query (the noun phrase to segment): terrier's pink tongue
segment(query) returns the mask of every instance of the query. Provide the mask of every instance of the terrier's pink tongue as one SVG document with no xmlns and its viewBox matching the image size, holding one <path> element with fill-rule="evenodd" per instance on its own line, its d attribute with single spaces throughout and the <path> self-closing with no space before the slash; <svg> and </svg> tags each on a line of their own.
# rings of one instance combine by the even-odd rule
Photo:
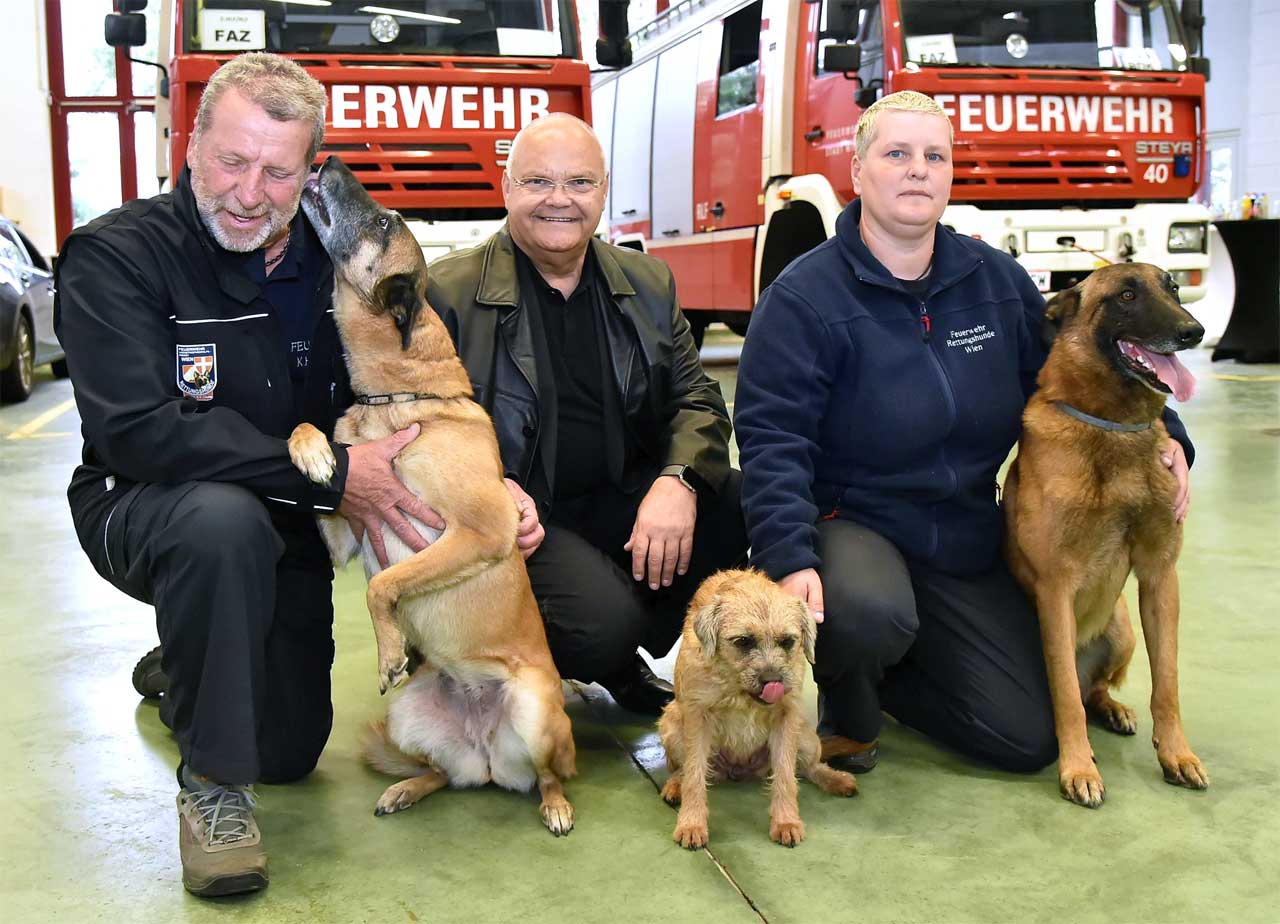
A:
<svg viewBox="0 0 1280 924">
<path fill-rule="evenodd" d="M 1163 354 L 1142 350 L 1143 355 L 1151 364 L 1157 376 L 1172 392 L 1177 401 L 1184 402 L 1193 396 L 1196 385 L 1196 381 L 1193 375 L 1179 360 L 1175 354 Z"/>
<path fill-rule="evenodd" d="M 783 683 L 778 681 L 773 681 L 765 684 L 761 692 L 760 696 L 766 703 L 773 704 L 777 703 L 783 696 L 785 692 L 785 688 Z"/>
</svg>

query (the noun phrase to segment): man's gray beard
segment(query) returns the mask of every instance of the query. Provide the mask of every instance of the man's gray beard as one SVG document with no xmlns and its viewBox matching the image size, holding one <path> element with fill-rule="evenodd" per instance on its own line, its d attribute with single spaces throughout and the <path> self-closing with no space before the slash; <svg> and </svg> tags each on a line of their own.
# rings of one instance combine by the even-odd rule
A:
<svg viewBox="0 0 1280 924">
<path fill-rule="evenodd" d="M 226 210 L 218 199 L 204 194 L 203 185 L 192 173 L 192 189 L 197 205 L 197 210 L 206 228 L 222 248 L 231 252 L 248 253 L 259 249 L 270 240 L 284 232 L 296 213 L 300 202 L 301 186 L 288 211 L 269 208 L 269 219 L 253 237 L 247 241 L 233 238 L 230 233 L 218 220 L 218 214 Z"/>
</svg>

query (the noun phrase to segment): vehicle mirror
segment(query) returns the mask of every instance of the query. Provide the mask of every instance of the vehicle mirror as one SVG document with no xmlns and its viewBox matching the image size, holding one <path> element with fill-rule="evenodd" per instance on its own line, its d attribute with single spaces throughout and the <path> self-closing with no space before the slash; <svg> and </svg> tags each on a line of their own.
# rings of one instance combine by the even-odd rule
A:
<svg viewBox="0 0 1280 924">
<path fill-rule="evenodd" d="M 600 36 L 596 43 L 596 58 L 602 67 L 619 68 L 629 66 L 632 62 L 632 50 L 628 35 L 627 11 L 630 0 L 599 0 L 598 13 Z"/>
<path fill-rule="evenodd" d="M 846 44 L 831 44 L 824 47 L 822 66 L 823 71 L 830 73 L 836 72 L 849 73 L 855 72 L 861 67 L 861 46 L 855 42 Z"/>
<path fill-rule="evenodd" d="M 116 8 L 118 13 L 132 13 L 144 11 L 148 4 L 148 0 L 116 0 Z"/>
<path fill-rule="evenodd" d="M 827 27 L 823 34 L 826 37 L 834 38 L 846 41 L 856 38 L 858 35 L 860 0 L 831 0 L 828 10 L 828 20 Z"/>
<path fill-rule="evenodd" d="M 1203 13 L 1203 6 L 1201 0 L 1183 0 L 1179 13 L 1181 23 L 1186 34 L 1187 52 L 1193 56 L 1201 50 L 1205 20 Z"/>
<path fill-rule="evenodd" d="M 104 22 L 104 37 L 106 44 L 112 47 L 139 47 L 146 45 L 146 19 L 143 13 L 133 13 L 117 14 L 106 14 Z"/>
<path fill-rule="evenodd" d="M 1188 59 L 1188 68 L 1191 72 L 1203 75 L 1206 81 L 1210 81 L 1210 61 L 1207 57 L 1193 56 Z"/>
</svg>

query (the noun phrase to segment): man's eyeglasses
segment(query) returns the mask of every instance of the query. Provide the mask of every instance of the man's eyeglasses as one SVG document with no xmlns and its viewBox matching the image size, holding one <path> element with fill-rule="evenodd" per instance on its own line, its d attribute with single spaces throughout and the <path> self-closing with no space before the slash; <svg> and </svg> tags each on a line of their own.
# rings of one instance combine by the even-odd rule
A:
<svg viewBox="0 0 1280 924">
<path fill-rule="evenodd" d="M 603 185 L 603 181 L 588 177 L 576 177 L 558 182 L 544 177 L 534 176 L 521 179 L 510 177 L 512 184 L 533 195 L 540 196 L 550 195 L 556 188 L 562 188 L 569 195 L 579 197 L 589 196 Z"/>
</svg>

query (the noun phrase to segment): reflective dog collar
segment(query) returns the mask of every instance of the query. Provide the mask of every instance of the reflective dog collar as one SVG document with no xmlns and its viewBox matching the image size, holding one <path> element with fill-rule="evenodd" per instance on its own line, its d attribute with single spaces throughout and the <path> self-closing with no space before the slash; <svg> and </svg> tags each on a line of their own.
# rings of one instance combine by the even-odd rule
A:
<svg viewBox="0 0 1280 924">
<path fill-rule="evenodd" d="M 392 394 L 369 395 L 357 395 L 354 403 L 369 406 L 385 405 L 395 403 L 401 403 L 419 400 L 445 400 L 443 396 L 431 393 L 390 393 Z"/>
<path fill-rule="evenodd" d="M 1055 406 L 1070 416 L 1084 423 L 1106 430 L 1124 432 L 1138 432 L 1149 430 L 1152 426 L 1152 422 L 1138 423 L 1134 424 L 1117 422 L 1094 416 L 1084 412 L 1062 401 L 1054 401 Z"/>
</svg>

